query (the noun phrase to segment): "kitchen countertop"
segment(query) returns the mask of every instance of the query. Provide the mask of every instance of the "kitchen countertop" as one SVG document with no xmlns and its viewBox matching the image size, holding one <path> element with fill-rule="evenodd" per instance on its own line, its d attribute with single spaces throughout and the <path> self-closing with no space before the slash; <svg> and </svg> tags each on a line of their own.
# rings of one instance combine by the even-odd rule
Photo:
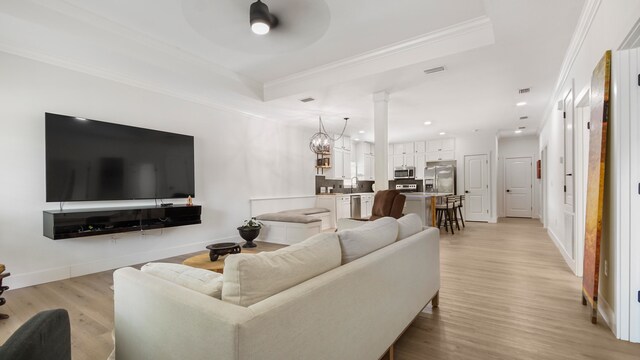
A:
<svg viewBox="0 0 640 360">
<path fill-rule="evenodd" d="M 358 192 L 356 193 L 333 193 L 315 194 L 318 196 L 342 196 L 361 195 L 372 195 L 375 193 L 373 192 Z"/>
<path fill-rule="evenodd" d="M 446 193 L 428 192 L 409 192 L 405 193 L 402 193 L 408 197 L 432 197 L 441 196 L 454 195 L 451 193 Z"/>
</svg>

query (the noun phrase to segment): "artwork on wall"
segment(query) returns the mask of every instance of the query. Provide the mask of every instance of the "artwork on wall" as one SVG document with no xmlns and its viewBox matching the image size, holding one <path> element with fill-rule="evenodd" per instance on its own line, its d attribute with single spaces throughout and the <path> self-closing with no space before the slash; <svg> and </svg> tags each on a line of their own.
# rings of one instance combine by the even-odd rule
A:
<svg viewBox="0 0 640 360">
<path fill-rule="evenodd" d="M 588 166 L 587 199 L 586 208 L 585 237 L 582 294 L 583 305 L 589 304 L 592 309 L 591 321 L 595 324 L 597 320 L 598 287 L 600 262 L 600 247 L 602 231 L 603 203 L 604 197 L 607 133 L 609 118 L 611 72 L 611 51 L 607 51 L 595 68 L 592 75 L 590 102 L 591 106 L 590 123 L 590 140 Z"/>
<path fill-rule="evenodd" d="M 536 165 L 536 177 L 537 179 L 541 179 L 542 178 L 541 171 L 541 160 L 537 160 Z"/>
</svg>

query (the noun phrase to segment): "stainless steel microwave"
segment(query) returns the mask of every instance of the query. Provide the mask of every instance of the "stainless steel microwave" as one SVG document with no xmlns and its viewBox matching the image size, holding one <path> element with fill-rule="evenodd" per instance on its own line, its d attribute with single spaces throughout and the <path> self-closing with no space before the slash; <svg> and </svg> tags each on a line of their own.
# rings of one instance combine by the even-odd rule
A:
<svg viewBox="0 0 640 360">
<path fill-rule="evenodd" d="M 394 179 L 415 179 L 415 167 L 411 166 L 407 167 L 398 167 L 394 168 Z"/>
</svg>

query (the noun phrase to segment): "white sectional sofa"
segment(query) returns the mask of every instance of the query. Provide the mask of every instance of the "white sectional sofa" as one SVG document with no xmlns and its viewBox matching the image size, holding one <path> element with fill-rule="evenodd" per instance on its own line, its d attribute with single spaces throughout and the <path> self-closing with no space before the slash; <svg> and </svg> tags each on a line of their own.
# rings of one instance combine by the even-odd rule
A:
<svg viewBox="0 0 640 360">
<path fill-rule="evenodd" d="M 120 269 L 114 272 L 116 360 L 168 359 L 271 360 L 297 359 L 366 360 L 380 358 L 429 302 L 437 296 L 440 285 L 439 252 L 439 230 L 431 228 L 422 231 L 422 224 L 409 217 L 410 222 L 385 217 L 358 228 L 336 233 L 322 233 L 300 243 L 270 253 L 229 255 L 225 263 L 221 300 L 156 276 L 131 268 Z M 411 236 L 387 243 L 389 233 Z M 382 247 L 372 252 L 372 245 Z"/>
</svg>

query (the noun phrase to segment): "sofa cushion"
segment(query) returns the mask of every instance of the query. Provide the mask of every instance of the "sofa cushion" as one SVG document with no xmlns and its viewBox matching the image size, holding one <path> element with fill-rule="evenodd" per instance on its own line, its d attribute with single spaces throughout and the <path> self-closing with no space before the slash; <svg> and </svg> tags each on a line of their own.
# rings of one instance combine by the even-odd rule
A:
<svg viewBox="0 0 640 360">
<path fill-rule="evenodd" d="M 263 252 L 256 254 L 237 254 L 229 255 L 225 260 L 225 265 L 223 277 L 222 300 L 242 306 L 249 306 L 280 292 L 339 266 L 341 261 L 341 251 L 337 233 L 321 233 L 311 237 L 304 241 L 272 252 Z"/>
<path fill-rule="evenodd" d="M 419 215 L 413 213 L 409 213 L 397 220 L 398 224 L 398 233 L 397 240 L 404 239 L 417 233 L 423 230 L 423 225 Z"/>
<path fill-rule="evenodd" d="M 325 208 L 306 208 L 304 209 L 297 209 L 281 211 L 280 213 L 286 213 L 304 215 L 311 215 L 323 213 L 330 212 L 330 210 Z"/>
<path fill-rule="evenodd" d="M 296 223 L 307 224 L 321 221 L 321 219 L 309 216 L 292 213 L 266 213 L 260 215 L 256 217 L 257 220 L 262 221 L 270 221 L 283 222 Z"/>
<path fill-rule="evenodd" d="M 149 274 L 177 284 L 195 291 L 220 299 L 221 297 L 223 282 L 222 274 L 207 270 L 191 267 L 186 265 L 170 263 L 148 263 L 141 268 L 141 271 Z"/>
<path fill-rule="evenodd" d="M 392 243 L 396 241 L 398 234 L 398 222 L 394 218 L 388 217 L 384 217 L 373 221 L 368 221 L 363 225 L 353 229 L 344 230 L 337 232 L 342 252 L 342 264 L 346 264 Z"/>
</svg>

